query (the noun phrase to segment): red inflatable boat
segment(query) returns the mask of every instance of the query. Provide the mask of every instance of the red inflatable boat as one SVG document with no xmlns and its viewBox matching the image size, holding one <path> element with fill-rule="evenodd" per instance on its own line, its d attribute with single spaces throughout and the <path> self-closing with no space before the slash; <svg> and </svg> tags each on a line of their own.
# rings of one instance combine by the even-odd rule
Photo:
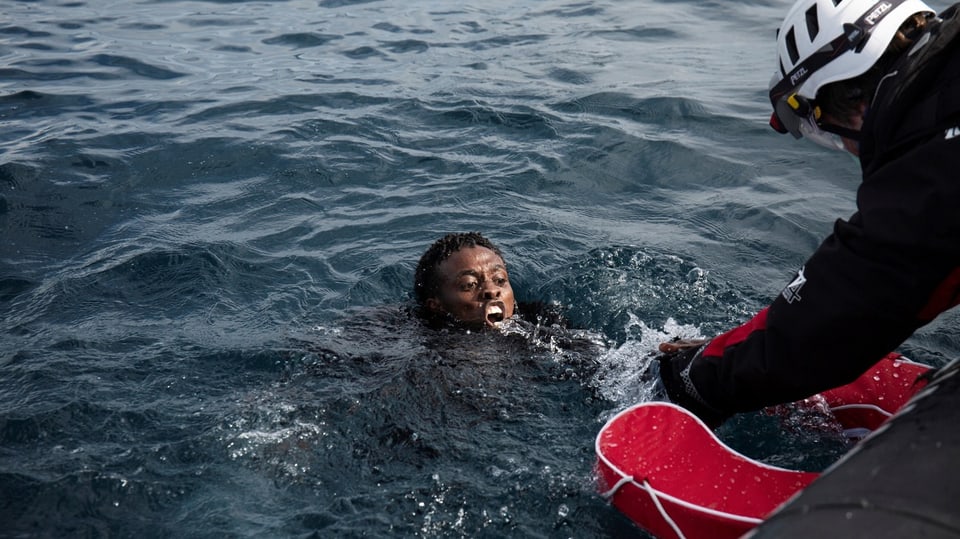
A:
<svg viewBox="0 0 960 539">
<path fill-rule="evenodd" d="M 824 393 L 812 399 L 826 405 L 839 423 L 853 436 L 873 432 L 824 474 L 789 470 L 765 464 L 738 453 L 720 441 L 704 423 L 681 407 L 665 402 L 646 402 L 622 411 L 606 423 L 596 438 L 598 487 L 614 506 L 658 539 L 720 539 L 740 537 L 749 532 L 756 537 L 787 537 L 786 529 L 804 530 L 791 537 L 894 537 L 882 533 L 892 525 L 881 524 L 865 536 L 863 524 L 877 518 L 875 508 L 890 505 L 895 513 L 909 501 L 881 500 L 880 506 L 870 501 L 880 487 L 870 487 L 868 492 L 844 492 L 849 486 L 830 487 L 830 477 L 861 453 L 864 445 L 875 445 L 878 439 L 892 437 L 880 431 L 897 431 L 890 417 L 913 414 L 921 401 L 942 416 L 957 417 L 958 387 L 935 391 L 946 384 L 960 385 L 956 361 L 931 376 L 930 368 L 892 353 L 851 384 Z M 926 455 L 943 467 L 938 477 L 943 486 L 920 485 L 932 490 L 930 502 L 918 507 L 914 515 L 904 515 L 906 529 L 915 531 L 932 522 L 930 529 L 956 537 L 960 536 L 960 503 L 957 496 L 958 440 L 959 425 L 946 425 L 931 446 L 946 449 Z M 916 430 L 925 431 L 924 424 L 947 419 L 899 420 L 906 425 L 892 439 L 881 443 L 912 447 L 921 441 Z M 843 532 L 835 520 L 854 520 L 858 513 L 857 533 Z M 802 507 L 790 507 L 807 492 L 822 491 L 821 499 L 805 500 Z M 866 462 L 863 473 L 884 468 L 885 462 Z M 951 401 L 928 405 L 935 392 Z M 942 537 L 938 535 L 909 534 L 898 537 Z M 869 476 L 852 482 L 869 485 Z M 761 535 L 776 524 L 772 535 Z M 892 491 L 910 491 L 893 486 Z"/>
</svg>

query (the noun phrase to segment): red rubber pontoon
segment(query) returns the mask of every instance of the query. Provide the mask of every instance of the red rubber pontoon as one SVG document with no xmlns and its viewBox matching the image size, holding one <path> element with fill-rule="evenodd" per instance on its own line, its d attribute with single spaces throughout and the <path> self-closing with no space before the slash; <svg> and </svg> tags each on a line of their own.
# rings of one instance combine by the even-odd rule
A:
<svg viewBox="0 0 960 539">
<path fill-rule="evenodd" d="M 660 539 L 721 539 L 741 537 L 761 524 L 792 498 L 798 497 L 816 481 L 817 486 L 824 481 L 819 473 L 795 471 L 768 465 L 742 455 L 726 445 L 699 419 L 681 407 L 666 402 L 649 402 L 636 405 L 619 413 L 602 428 L 596 439 L 598 486 L 611 503 L 640 526 Z M 906 411 L 913 406 L 903 406 L 924 387 L 930 367 L 907 360 L 898 354 L 890 354 L 854 382 L 819 395 L 818 402 L 824 402 L 849 435 L 862 435 L 879 428 L 901 409 Z M 821 537 L 837 537 L 824 527 Z M 830 469 L 841 467 L 845 457 Z M 770 537 L 784 537 L 780 530 Z M 949 503 L 960 504 L 955 497 Z"/>
</svg>

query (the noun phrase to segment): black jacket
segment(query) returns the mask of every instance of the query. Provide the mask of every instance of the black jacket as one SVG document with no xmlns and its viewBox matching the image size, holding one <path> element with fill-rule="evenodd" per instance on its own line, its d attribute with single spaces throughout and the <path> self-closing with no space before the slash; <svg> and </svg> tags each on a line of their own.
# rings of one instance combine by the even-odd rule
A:
<svg viewBox="0 0 960 539">
<path fill-rule="evenodd" d="M 860 151 L 863 179 L 857 195 L 857 211 L 848 221 L 838 220 L 831 235 L 826 239 L 774 302 L 745 324 L 713 339 L 704 347 L 662 359 L 661 377 L 671 398 L 714 424 L 735 413 L 800 399 L 850 382 L 906 340 L 914 331 L 960 301 L 960 25 L 957 4 L 941 14 L 942 23 L 933 25 L 925 46 L 899 58 L 880 86 L 866 115 L 862 130 Z"/>
</svg>

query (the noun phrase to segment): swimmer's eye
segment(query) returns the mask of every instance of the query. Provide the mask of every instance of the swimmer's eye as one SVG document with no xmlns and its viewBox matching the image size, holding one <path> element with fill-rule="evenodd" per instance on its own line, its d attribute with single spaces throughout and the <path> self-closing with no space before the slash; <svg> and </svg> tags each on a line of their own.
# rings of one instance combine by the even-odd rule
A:
<svg viewBox="0 0 960 539">
<path fill-rule="evenodd" d="M 466 282 L 462 282 L 459 287 L 461 291 L 467 292 L 476 290 L 479 286 L 479 281 L 468 281 Z"/>
<path fill-rule="evenodd" d="M 482 287 L 483 281 L 479 279 L 469 279 L 458 283 L 458 289 L 462 292 L 472 292 Z M 504 287 L 509 285 L 509 278 L 505 275 L 496 275 L 490 278 L 490 282 L 499 287 Z"/>
</svg>

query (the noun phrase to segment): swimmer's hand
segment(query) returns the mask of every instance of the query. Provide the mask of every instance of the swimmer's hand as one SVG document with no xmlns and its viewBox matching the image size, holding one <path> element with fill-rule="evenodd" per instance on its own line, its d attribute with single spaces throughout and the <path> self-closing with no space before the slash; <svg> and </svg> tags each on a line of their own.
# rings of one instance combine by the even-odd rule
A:
<svg viewBox="0 0 960 539">
<path fill-rule="evenodd" d="M 705 348 L 708 340 L 704 339 L 674 339 L 673 341 L 661 343 L 658 348 L 661 353 L 656 359 L 659 363 L 659 376 L 670 401 L 683 407 L 695 414 L 711 428 L 716 428 L 727 419 L 730 415 L 708 405 L 698 393 L 692 383 L 689 376 L 689 368 L 692 362 L 697 359 Z"/>
<path fill-rule="evenodd" d="M 668 342 L 660 343 L 658 347 L 659 351 L 664 354 L 672 354 L 692 348 L 696 348 L 706 343 L 707 339 L 675 339 Z"/>
</svg>

